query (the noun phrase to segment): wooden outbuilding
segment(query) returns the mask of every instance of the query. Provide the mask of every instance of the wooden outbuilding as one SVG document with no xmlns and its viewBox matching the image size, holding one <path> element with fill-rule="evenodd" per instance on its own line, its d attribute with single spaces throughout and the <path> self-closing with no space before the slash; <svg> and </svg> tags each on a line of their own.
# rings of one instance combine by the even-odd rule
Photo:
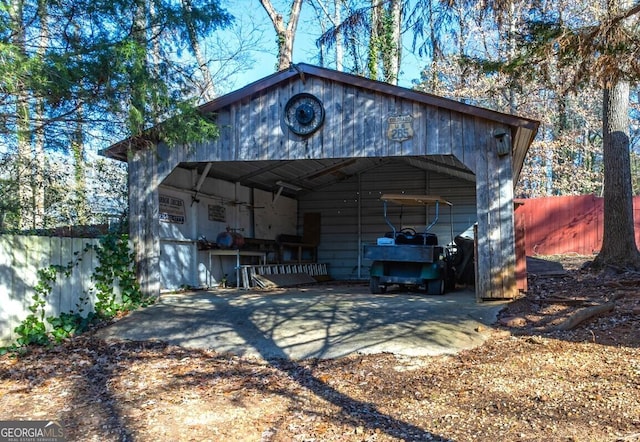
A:
<svg viewBox="0 0 640 442">
<path fill-rule="evenodd" d="M 135 139 L 124 140 L 103 151 L 106 156 L 129 162 L 130 228 L 142 290 L 152 295 L 176 285 L 199 286 L 222 280 L 217 268 L 217 258 L 199 247 L 227 228 L 262 246 L 269 241 L 297 238 L 303 246 L 311 229 L 314 237 L 309 259 L 327 264 L 331 278 L 347 280 L 368 279 L 367 264 L 362 255 L 362 244 L 375 240 L 386 229 L 379 200 L 381 193 L 432 194 L 453 202 L 452 214 L 442 213 L 441 237 L 455 236 L 476 226 L 476 258 L 475 287 L 477 299 L 511 299 L 517 296 L 514 226 L 514 189 L 526 155 L 538 129 L 539 122 L 307 64 L 298 64 L 202 105 L 199 110 L 215 119 L 221 135 L 205 143 L 170 148 L 162 142 L 151 147 Z M 404 225 L 425 223 L 419 216 L 397 213 Z M 287 258 L 300 260 L 305 252 L 300 248 Z"/>
</svg>

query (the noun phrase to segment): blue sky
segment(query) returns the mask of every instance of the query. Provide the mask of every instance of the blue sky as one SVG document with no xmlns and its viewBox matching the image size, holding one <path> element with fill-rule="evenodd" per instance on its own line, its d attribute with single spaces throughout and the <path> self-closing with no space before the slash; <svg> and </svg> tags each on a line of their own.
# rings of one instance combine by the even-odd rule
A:
<svg viewBox="0 0 640 442">
<path fill-rule="evenodd" d="M 261 36 L 259 45 L 252 49 L 251 54 L 254 62 L 248 71 L 234 74 L 232 89 L 238 89 L 250 83 L 275 72 L 277 53 L 275 32 L 266 12 L 257 0 L 242 0 L 223 6 L 236 18 L 236 22 L 246 30 L 251 22 L 260 29 Z M 302 13 L 296 34 L 293 58 L 294 63 L 302 62 L 312 64 L 318 64 L 317 53 L 315 42 L 319 34 L 317 23 L 313 9 L 306 1 L 302 7 Z M 419 79 L 420 66 L 425 65 L 415 55 L 411 53 L 406 44 L 403 50 L 402 67 L 398 85 L 410 88 L 413 80 Z M 277 12 L 288 12 L 290 0 L 272 0 Z"/>
</svg>

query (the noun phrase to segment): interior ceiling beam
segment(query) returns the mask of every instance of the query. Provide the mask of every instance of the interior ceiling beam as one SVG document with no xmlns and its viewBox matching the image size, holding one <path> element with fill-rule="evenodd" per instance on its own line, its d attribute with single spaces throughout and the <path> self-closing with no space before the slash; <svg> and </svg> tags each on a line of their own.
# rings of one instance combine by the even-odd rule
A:
<svg viewBox="0 0 640 442">
<path fill-rule="evenodd" d="M 197 194 L 200 190 L 207 176 L 213 177 L 270 192 L 277 190 L 276 180 L 281 180 L 294 184 L 303 189 L 297 194 L 320 190 L 358 174 L 364 173 L 393 161 L 400 161 L 417 168 L 450 175 L 471 182 L 475 182 L 475 175 L 454 157 L 435 157 L 412 156 L 408 157 L 352 158 L 313 160 L 317 168 L 304 174 L 293 177 L 297 168 L 293 166 L 297 160 L 274 160 L 243 162 L 246 167 L 237 170 L 243 175 L 230 173 L 229 162 L 207 162 L 193 190 Z M 190 163 L 182 166 L 198 167 L 198 163 Z M 293 169 L 287 168 L 289 164 Z M 282 169 L 280 174 L 277 169 Z"/>
<path fill-rule="evenodd" d="M 413 163 L 419 165 L 422 169 L 431 170 L 437 172 L 446 173 L 475 183 L 475 174 L 463 166 L 456 166 L 437 161 L 426 157 L 410 157 L 403 159 L 409 164 Z"/>
<path fill-rule="evenodd" d="M 212 162 L 208 162 L 205 166 L 204 170 L 200 176 L 194 189 L 196 193 L 198 193 L 203 185 L 204 181 L 207 177 L 210 170 L 212 166 Z"/>
<path fill-rule="evenodd" d="M 305 179 L 312 180 L 328 174 L 332 174 L 339 170 L 352 164 L 356 163 L 357 159 L 347 159 L 349 160 L 342 161 L 338 163 L 311 173 L 300 177 L 301 179 Z"/>
<path fill-rule="evenodd" d="M 316 186 L 310 190 L 317 191 L 329 187 L 341 181 L 343 181 L 353 176 L 370 171 L 390 162 L 391 160 L 387 157 L 380 157 L 376 158 L 360 158 L 353 160 L 356 162 L 363 163 L 367 163 L 367 165 L 363 166 L 359 163 L 357 170 L 350 174 L 343 174 L 340 176 L 336 176 L 333 180 Z"/>
<path fill-rule="evenodd" d="M 274 164 L 270 161 L 266 161 L 271 163 L 258 169 L 237 178 L 237 182 L 243 183 L 245 181 L 250 180 L 255 177 L 267 172 L 271 172 L 276 169 L 283 166 L 285 164 L 289 162 L 287 161 L 276 160 Z M 256 163 L 263 164 L 265 161 L 260 161 Z"/>
</svg>

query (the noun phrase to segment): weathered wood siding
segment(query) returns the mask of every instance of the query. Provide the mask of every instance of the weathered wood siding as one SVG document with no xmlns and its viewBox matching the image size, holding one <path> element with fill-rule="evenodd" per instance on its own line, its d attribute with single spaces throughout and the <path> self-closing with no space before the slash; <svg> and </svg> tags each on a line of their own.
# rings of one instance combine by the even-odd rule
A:
<svg viewBox="0 0 640 442">
<path fill-rule="evenodd" d="M 221 134 L 218 139 L 203 144 L 173 148 L 162 145 L 155 151 L 138 151 L 130 161 L 132 232 L 138 258 L 140 275 L 146 275 L 145 292 L 152 293 L 159 289 L 158 242 L 152 239 L 157 228 L 157 185 L 181 162 L 240 161 L 253 160 L 409 156 L 454 155 L 476 175 L 477 215 L 479 235 L 476 290 L 479 298 L 512 298 L 516 296 L 515 263 L 512 196 L 513 192 L 513 175 L 511 155 L 497 156 L 495 130 L 508 131 L 506 126 L 473 115 L 433 106 L 400 97 L 308 75 L 304 81 L 296 77 L 231 103 L 215 113 Z M 298 137 L 285 128 L 282 113 L 289 98 L 300 92 L 313 93 L 323 101 L 326 113 L 324 125 L 315 133 L 307 138 Z M 409 114 L 413 117 L 413 137 L 402 142 L 392 141 L 386 135 L 388 116 Z"/>
<path fill-rule="evenodd" d="M 497 144 L 492 131 L 478 132 L 478 145 L 488 146 L 478 151 L 476 156 L 477 160 L 476 175 L 478 222 L 477 242 L 478 246 L 476 286 L 482 289 L 475 292 L 479 298 L 516 298 L 518 291 L 515 276 L 516 272 L 515 247 L 512 166 L 510 155 L 498 156 L 497 151 Z"/>
<path fill-rule="evenodd" d="M 478 154 L 487 146 L 483 144 L 495 128 L 492 123 L 467 114 L 431 107 L 405 99 L 334 82 L 327 82 L 310 76 L 304 84 L 299 78 L 269 90 L 263 90 L 250 98 L 230 105 L 218 111 L 215 117 L 220 130 L 220 138 L 207 143 L 171 148 L 159 146 L 159 178 L 163 179 L 182 161 L 202 162 L 213 161 L 286 160 L 325 158 L 377 157 L 423 155 L 454 155 L 475 173 Z M 288 99 L 300 92 L 312 93 L 323 101 L 325 108 L 325 122 L 321 129 L 306 139 L 289 132 L 283 121 L 282 115 Z M 392 141 L 387 136 L 387 118 L 396 115 L 412 115 L 414 136 L 402 142 Z"/>
</svg>

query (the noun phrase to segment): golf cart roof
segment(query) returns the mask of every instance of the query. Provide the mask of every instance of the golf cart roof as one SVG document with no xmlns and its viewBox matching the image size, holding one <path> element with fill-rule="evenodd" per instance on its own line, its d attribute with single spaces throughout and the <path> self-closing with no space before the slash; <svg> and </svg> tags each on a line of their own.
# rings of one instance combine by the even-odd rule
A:
<svg viewBox="0 0 640 442">
<path fill-rule="evenodd" d="M 395 204 L 411 206 L 420 206 L 433 205 L 437 203 L 442 203 L 451 206 L 453 204 L 437 196 L 427 195 L 418 195 L 396 194 L 383 194 L 380 198 L 381 200 L 395 203 Z"/>
</svg>

